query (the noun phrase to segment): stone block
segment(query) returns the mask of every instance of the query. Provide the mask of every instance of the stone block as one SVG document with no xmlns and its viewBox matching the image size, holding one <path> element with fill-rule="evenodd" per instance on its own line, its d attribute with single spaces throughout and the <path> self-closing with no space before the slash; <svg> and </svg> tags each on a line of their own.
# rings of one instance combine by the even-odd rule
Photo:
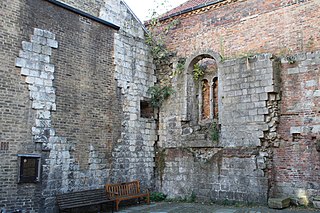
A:
<svg viewBox="0 0 320 213">
<path fill-rule="evenodd" d="M 43 30 L 43 36 L 50 39 L 55 39 L 55 34 L 49 31 L 45 30 Z"/>
<path fill-rule="evenodd" d="M 40 44 L 32 43 L 32 51 L 36 53 L 41 53 L 41 45 Z"/>
<path fill-rule="evenodd" d="M 320 201 L 314 200 L 313 199 L 313 204 L 314 208 L 319 209 L 320 209 Z"/>
<path fill-rule="evenodd" d="M 25 51 L 32 51 L 33 50 L 32 43 L 30 42 L 22 41 L 22 49 Z"/>
<path fill-rule="evenodd" d="M 41 49 L 41 53 L 45 55 L 51 55 L 52 51 L 51 52 L 51 47 L 47 46 L 42 46 Z"/>
<path fill-rule="evenodd" d="M 297 68 L 292 68 L 288 69 L 288 74 L 295 74 L 299 73 L 299 68 L 295 67 Z"/>
<path fill-rule="evenodd" d="M 291 127 L 290 130 L 290 134 L 299 133 L 301 133 L 302 132 L 301 127 Z"/>
<path fill-rule="evenodd" d="M 58 48 L 58 42 L 52 39 L 47 39 L 47 45 L 50 47 L 54 48 Z"/>
<path fill-rule="evenodd" d="M 17 58 L 15 62 L 15 66 L 20 67 L 25 67 L 27 62 L 27 60 L 23 58 Z"/>
<path fill-rule="evenodd" d="M 52 64 L 46 64 L 44 68 L 45 71 L 50 72 L 54 72 L 54 65 Z"/>
<path fill-rule="evenodd" d="M 43 45 L 46 45 L 47 43 L 46 38 L 39 36 L 33 35 L 31 38 L 31 42 Z"/>
<path fill-rule="evenodd" d="M 28 76 L 29 74 L 29 69 L 25 68 L 22 68 L 21 71 L 21 75 Z"/>
<path fill-rule="evenodd" d="M 286 208 L 290 206 L 291 199 L 289 198 L 269 198 L 268 203 L 268 207 L 270 208 L 277 209 L 281 209 Z"/>
<path fill-rule="evenodd" d="M 36 28 L 34 30 L 34 35 L 41 36 L 43 36 L 43 30 Z"/>
</svg>

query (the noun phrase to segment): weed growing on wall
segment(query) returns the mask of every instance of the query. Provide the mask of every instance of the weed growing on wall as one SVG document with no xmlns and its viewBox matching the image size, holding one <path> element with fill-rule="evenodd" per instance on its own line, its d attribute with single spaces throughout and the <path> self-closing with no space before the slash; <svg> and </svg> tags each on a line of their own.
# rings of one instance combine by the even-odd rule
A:
<svg viewBox="0 0 320 213">
<path fill-rule="evenodd" d="M 146 36 L 146 42 L 151 48 L 151 53 L 153 57 L 156 64 L 160 64 L 162 61 L 166 61 L 168 58 L 172 53 L 166 48 L 165 44 L 165 40 L 164 38 L 167 33 L 173 28 L 179 24 L 181 22 L 177 19 L 172 21 L 166 24 L 162 24 L 159 19 L 158 17 L 154 17 L 148 22 L 147 26 L 149 31 Z"/>
<path fill-rule="evenodd" d="M 176 66 L 176 67 L 172 73 L 170 77 L 172 78 L 176 76 L 181 74 L 183 72 L 185 68 L 185 64 L 186 60 L 185 58 L 180 58 Z"/>
<path fill-rule="evenodd" d="M 159 108 L 162 104 L 168 97 L 174 93 L 173 87 L 165 85 L 158 85 L 160 84 L 153 86 L 149 88 L 147 92 L 151 97 L 151 98 L 150 102 L 153 108 Z"/>
<path fill-rule="evenodd" d="M 194 64 L 193 75 L 194 80 L 198 81 L 204 74 L 205 71 L 203 67 L 198 63 L 196 64 Z"/>
<path fill-rule="evenodd" d="M 214 141 L 218 141 L 219 139 L 219 130 L 216 122 L 214 121 L 212 124 L 210 132 L 211 139 L 214 143 Z"/>
</svg>

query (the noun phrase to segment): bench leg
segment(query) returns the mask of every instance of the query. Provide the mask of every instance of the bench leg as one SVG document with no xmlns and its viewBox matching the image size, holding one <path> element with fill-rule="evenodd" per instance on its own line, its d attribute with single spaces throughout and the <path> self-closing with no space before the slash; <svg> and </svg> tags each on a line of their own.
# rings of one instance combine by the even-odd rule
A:
<svg viewBox="0 0 320 213">
<path fill-rule="evenodd" d="M 117 200 L 115 201 L 116 205 L 116 211 L 120 210 L 119 209 L 119 206 L 120 200 Z"/>
<path fill-rule="evenodd" d="M 150 205 L 150 197 L 148 196 L 147 195 L 146 200 L 147 204 Z"/>
</svg>

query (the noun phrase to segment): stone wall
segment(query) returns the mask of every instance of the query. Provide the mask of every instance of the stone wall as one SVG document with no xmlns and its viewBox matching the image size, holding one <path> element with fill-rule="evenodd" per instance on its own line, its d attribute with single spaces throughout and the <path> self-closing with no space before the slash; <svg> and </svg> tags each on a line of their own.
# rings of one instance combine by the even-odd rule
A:
<svg viewBox="0 0 320 213">
<path fill-rule="evenodd" d="M 282 80 L 281 91 L 282 91 L 281 110 L 281 114 L 279 126 L 279 147 L 274 149 L 274 178 L 275 184 L 272 191 L 274 196 L 281 195 L 288 195 L 301 198 L 303 203 L 311 200 L 313 196 L 318 195 L 320 190 L 319 181 L 319 171 L 320 167 L 319 154 L 320 126 L 320 81 L 319 77 L 320 59 L 320 51 L 315 52 L 296 54 L 293 61 L 283 60 L 281 76 Z"/>
<path fill-rule="evenodd" d="M 218 68 L 217 73 L 219 84 L 219 117 L 207 120 L 199 120 L 197 116 L 190 115 L 187 120 L 183 119 L 183 107 L 187 108 L 188 114 L 197 114 L 200 100 L 197 94 L 197 81 L 193 79 L 192 73 L 184 73 L 190 77 L 178 76 L 173 80 L 180 83 L 175 83 L 175 91 L 180 91 L 178 85 L 188 85 L 187 90 L 189 103 L 184 102 L 185 96 L 183 92 L 176 93 L 173 101 L 169 100 L 160 112 L 160 139 L 159 143 L 164 151 L 163 156 L 165 163 L 161 176 L 158 180 L 159 189 L 171 197 L 189 197 L 192 191 L 198 198 L 209 200 L 228 200 L 265 203 L 268 197 L 269 185 L 269 173 L 267 167 L 272 161 L 272 152 L 270 148 L 273 144 L 272 140 L 263 140 L 271 131 L 275 132 L 276 128 L 269 123 L 276 115 L 271 113 L 271 107 L 266 103 L 279 100 L 279 84 L 280 78 L 279 61 L 270 54 L 262 54 L 250 58 L 230 60 L 222 62 L 217 57 Z M 211 52 L 187 59 L 186 70 L 198 60 L 206 55 L 214 59 L 217 55 Z M 211 124 L 216 121 L 219 126 L 219 140 L 214 140 L 211 135 L 213 130 Z"/>
<path fill-rule="evenodd" d="M 269 127 L 266 122 L 265 116 L 269 113 L 266 102 L 269 98 L 269 93 L 273 93 L 275 99 L 279 91 L 279 69 L 277 63 L 272 60 L 273 55 L 267 54 L 242 59 L 242 63 L 236 63 L 233 61 L 228 61 L 224 63 L 219 71 L 219 81 L 222 85 L 219 95 L 221 102 L 219 112 L 219 122 L 221 125 L 221 135 L 220 142 L 221 146 L 234 147 L 258 147 L 262 146 L 260 138 L 264 138 L 264 131 L 268 131 Z"/>
</svg>

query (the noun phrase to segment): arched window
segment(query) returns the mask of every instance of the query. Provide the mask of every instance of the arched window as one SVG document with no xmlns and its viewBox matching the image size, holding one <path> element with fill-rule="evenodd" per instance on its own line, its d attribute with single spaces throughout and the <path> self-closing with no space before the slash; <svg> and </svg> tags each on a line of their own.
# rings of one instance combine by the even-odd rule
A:
<svg viewBox="0 0 320 213">
<path fill-rule="evenodd" d="M 189 121 L 196 122 L 207 123 L 212 122 L 218 118 L 218 99 L 219 95 L 218 88 L 218 66 L 221 60 L 220 54 L 209 50 L 202 53 L 197 53 L 191 56 L 186 60 L 185 79 L 185 84 L 184 91 L 185 97 L 183 101 L 183 107 L 181 113 L 181 117 L 182 121 Z M 199 68 L 204 68 L 204 70 L 199 70 Z"/>
<path fill-rule="evenodd" d="M 197 95 L 199 104 L 199 121 L 204 122 L 211 122 L 210 120 L 214 119 L 218 119 L 218 84 L 217 69 L 217 65 L 214 59 L 209 58 L 205 58 L 197 62 L 198 66 L 203 68 L 203 73 L 201 77 L 198 81 L 199 81 L 199 90 Z"/>
</svg>

